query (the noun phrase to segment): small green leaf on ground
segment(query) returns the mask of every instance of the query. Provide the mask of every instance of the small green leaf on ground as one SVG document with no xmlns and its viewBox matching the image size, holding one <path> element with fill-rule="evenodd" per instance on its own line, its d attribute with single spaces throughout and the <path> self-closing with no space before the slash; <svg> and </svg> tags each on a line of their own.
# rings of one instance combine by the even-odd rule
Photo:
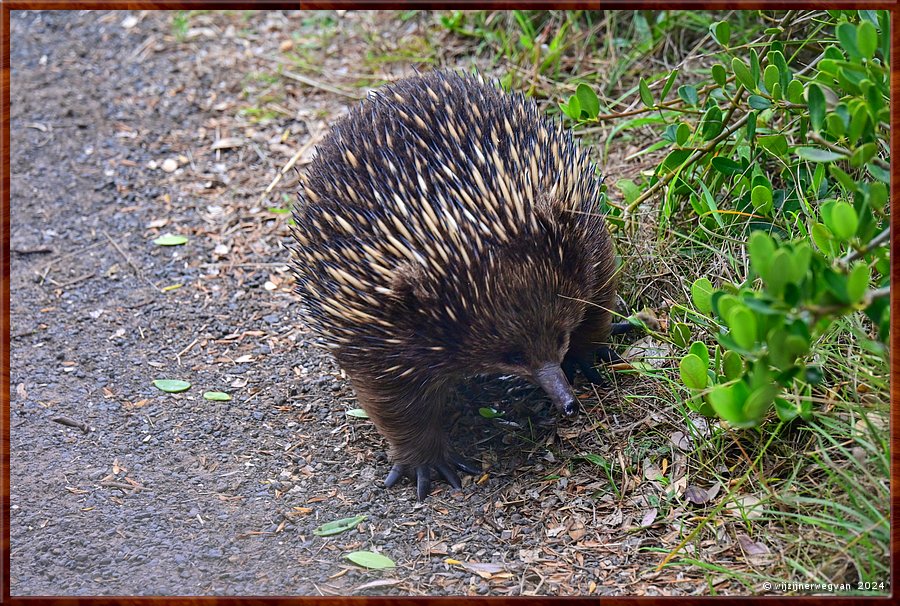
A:
<svg viewBox="0 0 900 606">
<path fill-rule="evenodd" d="M 326 523 L 313 530 L 313 534 L 320 536 L 329 536 L 339 534 L 349 530 L 353 529 L 366 519 L 367 515 L 360 515 L 352 517 L 340 519 Z"/>
<path fill-rule="evenodd" d="M 162 246 L 176 246 L 185 244 L 188 242 L 188 238 L 181 235 L 169 234 L 165 234 L 153 240 L 153 243 Z"/>
<path fill-rule="evenodd" d="M 495 418 L 503 416 L 504 413 L 493 408 L 485 407 L 480 407 L 479 410 L 479 414 L 483 417 L 489 419 Z"/>
<path fill-rule="evenodd" d="M 207 400 L 216 401 L 230 401 L 232 397 L 228 394 L 223 392 L 215 391 L 208 391 L 203 393 L 203 398 Z"/>
<path fill-rule="evenodd" d="M 364 419 L 368 419 L 369 417 L 365 410 L 358 408 L 347 410 L 346 414 L 352 417 Z"/>
<path fill-rule="evenodd" d="M 162 391 L 170 393 L 177 393 L 185 391 L 191 387 L 191 383 L 186 381 L 178 380 L 159 379 L 153 381 L 153 385 Z"/>
<path fill-rule="evenodd" d="M 584 454 L 578 455 L 578 457 L 602 468 L 607 469 L 609 468 L 609 464 L 600 456 L 596 454 L 590 453 L 586 453 Z"/>
<path fill-rule="evenodd" d="M 356 551 L 346 554 L 344 557 L 354 563 L 361 566 L 372 569 L 377 569 L 392 568 L 396 566 L 393 560 L 380 554 L 368 551 Z"/>
</svg>

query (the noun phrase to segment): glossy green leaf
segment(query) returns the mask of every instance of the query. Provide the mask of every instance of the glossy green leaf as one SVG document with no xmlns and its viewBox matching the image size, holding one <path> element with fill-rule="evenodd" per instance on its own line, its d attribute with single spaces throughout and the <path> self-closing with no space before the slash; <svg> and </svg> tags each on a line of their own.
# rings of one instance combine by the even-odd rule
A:
<svg viewBox="0 0 900 606">
<path fill-rule="evenodd" d="M 676 323 L 671 326 L 669 333 L 671 341 L 677 346 L 682 348 L 686 347 L 691 335 L 690 334 L 690 327 L 683 323 Z"/>
<path fill-rule="evenodd" d="M 783 91 L 782 93 L 783 88 L 780 82 L 776 82 L 773 87 L 771 94 L 772 98 L 777 101 L 782 100 L 783 96 Z"/>
<path fill-rule="evenodd" d="M 678 88 L 678 96 L 689 105 L 694 106 L 698 105 L 699 99 L 697 89 L 692 85 L 684 85 Z"/>
<path fill-rule="evenodd" d="M 641 190 L 639 186 L 629 179 L 621 179 L 615 183 L 615 187 L 621 191 L 626 203 L 629 204 L 640 196 Z"/>
<path fill-rule="evenodd" d="M 787 91 L 787 98 L 791 103 L 798 104 L 803 104 L 803 94 L 804 88 L 802 83 L 796 79 L 792 79 L 789 84 Z"/>
<path fill-rule="evenodd" d="M 709 351 L 705 343 L 700 341 L 696 341 L 691 344 L 688 352 L 700 358 L 703 363 L 705 368 L 708 368 L 710 360 Z"/>
<path fill-rule="evenodd" d="M 820 223 L 816 223 L 812 226 L 811 233 L 812 239 L 820 251 L 832 257 L 835 253 L 833 241 L 834 236 L 825 224 Z"/>
<path fill-rule="evenodd" d="M 741 174 L 744 170 L 740 164 L 729 158 L 722 156 L 716 156 L 711 161 L 713 168 L 722 173 L 729 176 L 737 174 Z"/>
<path fill-rule="evenodd" d="M 857 25 L 856 32 L 856 45 L 861 57 L 868 60 L 872 59 L 878 46 L 878 36 L 876 27 L 870 21 L 862 21 Z"/>
<path fill-rule="evenodd" d="M 579 102 L 580 110 L 586 114 L 591 119 L 596 118 L 599 113 L 600 107 L 599 99 L 593 89 L 587 85 L 582 83 L 577 86 L 575 95 Z"/>
<path fill-rule="evenodd" d="M 708 278 L 702 277 L 693 282 L 691 289 L 691 294 L 695 308 L 704 315 L 708 315 L 712 309 L 711 299 L 713 291 L 713 286 L 711 282 Z"/>
<path fill-rule="evenodd" d="M 792 267 L 793 271 L 790 277 L 790 281 L 796 283 L 800 283 L 806 276 L 810 268 L 810 264 L 812 259 L 812 249 L 806 241 L 795 244 L 792 256 Z"/>
<path fill-rule="evenodd" d="M 870 176 L 884 184 L 890 184 L 890 172 L 882 167 L 877 165 L 874 163 L 870 163 L 866 165 L 866 169 Z"/>
<path fill-rule="evenodd" d="M 743 412 L 742 402 L 737 396 L 735 386 L 727 386 L 717 385 L 707 395 L 708 400 L 719 417 L 732 424 L 739 427 L 743 426 L 746 422 Z"/>
<path fill-rule="evenodd" d="M 752 349 L 756 341 L 757 327 L 757 322 L 754 314 L 742 304 L 731 309 L 727 318 L 727 323 L 731 334 L 737 344 L 741 347 L 747 350 Z"/>
<path fill-rule="evenodd" d="M 724 47 L 728 46 L 730 38 L 731 30 L 729 23 L 725 21 L 720 21 L 711 25 L 710 29 L 717 42 Z"/>
<path fill-rule="evenodd" d="M 859 303 L 864 297 L 868 288 L 870 277 L 869 267 L 863 262 L 858 262 L 854 264 L 849 273 L 847 283 L 847 293 L 851 303 Z"/>
<path fill-rule="evenodd" d="M 153 243 L 162 246 L 176 246 L 185 244 L 188 242 L 188 238 L 182 235 L 165 234 L 153 240 Z"/>
<path fill-rule="evenodd" d="M 723 354 L 722 361 L 722 370 L 727 380 L 734 380 L 738 378 L 742 375 L 744 370 L 742 357 L 734 351 L 728 350 Z"/>
<path fill-rule="evenodd" d="M 727 80 L 727 74 L 725 69 L 722 64 L 714 64 L 711 68 L 711 74 L 713 81 L 717 83 L 720 86 L 724 86 Z"/>
<path fill-rule="evenodd" d="M 850 165 L 855 168 L 858 168 L 863 166 L 873 158 L 877 150 L 875 143 L 867 143 L 862 145 L 855 150 L 851 156 L 850 161 Z"/>
<path fill-rule="evenodd" d="M 751 192 L 751 202 L 756 212 L 765 216 L 769 215 L 773 207 L 773 198 L 772 191 L 770 188 L 763 185 L 754 186 Z"/>
<path fill-rule="evenodd" d="M 713 139 L 721 133 L 724 127 L 723 122 L 723 114 L 721 110 L 718 106 L 712 105 L 706 112 L 703 117 L 701 127 L 701 135 L 704 141 L 708 141 Z"/>
<path fill-rule="evenodd" d="M 858 218 L 855 211 L 851 205 L 843 201 L 839 201 L 834 206 L 831 213 L 831 221 L 826 223 L 832 233 L 840 240 L 847 240 L 854 236 L 858 227 Z"/>
<path fill-rule="evenodd" d="M 691 132 L 691 128 L 686 123 L 682 122 L 677 126 L 675 133 L 675 137 L 676 143 L 680 146 L 684 146 L 687 142 L 690 136 Z"/>
<path fill-rule="evenodd" d="M 869 187 L 867 202 L 871 209 L 876 212 L 882 212 L 884 209 L 887 202 L 887 186 L 883 183 L 872 183 Z"/>
<path fill-rule="evenodd" d="M 774 384 L 766 384 L 758 387 L 750 392 L 744 403 L 744 415 L 748 421 L 753 421 L 755 425 L 760 423 L 771 406 L 778 391 Z"/>
<path fill-rule="evenodd" d="M 484 418 L 491 419 L 501 417 L 506 413 L 497 410 L 491 407 L 480 407 L 479 410 L 479 414 Z"/>
<path fill-rule="evenodd" d="M 767 151 L 775 156 L 780 157 L 785 155 L 788 150 L 788 145 L 786 137 L 780 134 L 775 135 L 758 136 L 757 140 L 760 146 Z"/>
<path fill-rule="evenodd" d="M 801 158 L 813 162 L 831 162 L 845 158 L 842 154 L 820 148 L 808 147 L 797 147 L 795 153 Z"/>
<path fill-rule="evenodd" d="M 850 55 L 850 59 L 859 58 L 860 53 L 857 47 L 857 37 L 856 28 L 848 22 L 841 22 L 836 28 L 836 33 L 842 49 Z"/>
<path fill-rule="evenodd" d="M 857 183 L 853 178 L 837 166 L 833 164 L 828 166 L 829 172 L 841 185 L 848 194 L 857 191 Z"/>
<path fill-rule="evenodd" d="M 807 100 L 809 109 L 810 123 L 815 131 L 820 131 L 824 124 L 826 107 L 824 94 L 819 86 L 814 82 L 810 82 L 807 86 Z"/>
<path fill-rule="evenodd" d="M 796 407 L 785 399 L 776 397 L 774 400 L 775 409 L 779 419 L 784 422 L 790 422 L 798 416 L 798 411 Z"/>
<path fill-rule="evenodd" d="M 355 528 L 368 517 L 365 515 L 359 515 L 354 517 L 345 518 L 326 523 L 321 525 L 312 531 L 315 536 L 330 536 L 342 533 Z"/>
<path fill-rule="evenodd" d="M 826 114 L 825 121 L 826 130 L 832 135 L 836 137 L 842 137 L 846 131 L 847 125 L 839 115 L 834 112 L 830 112 Z"/>
<path fill-rule="evenodd" d="M 750 70 L 753 83 L 752 89 L 756 89 L 761 74 L 759 57 L 755 48 L 751 48 L 749 53 L 750 59 Z"/>
<path fill-rule="evenodd" d="M 669 153 L 660 164 L 659 169 L 663 173 L 673 172 L 681 168 L 690 156 L 692 152 L 687 149 L 676 149 Z"/>
<path fill-rule="evenodd" d="M 856 105 L 855 109 L 852 111 L 850 124 L 847 131 L 847 139 L 851 145 L 856 145 L 869 122 L 869 115 L 867 105 L 862 103 Z"/>
<path fill-rule="evenodd" d="M 757 119 L 758 112 L 750 112 L 746 124 L 746 134 L 747 140 L 752 142 L 755 136 L 756 131 Z"/>
<path fill-rule="evenodd" d="M 748 250 L 752 268 L 757 274 L 765 279 L 772 261 L 775 250 L 775 243 L 771 236 L 761 230 L 757 230 L 752 233 L 748 243 Z"/>
<path fill-rule="evenodd" d="M 674 69 L 670 74 L 667 79 L 660 94 L 660 103 L 664 102 L 668 95 L 672 87 L 679 72 L 679 69 Z"/>
<path fill-rule="evenodd" d="M 748 98 L 748 105 L 752 108 L 758 110 L 762 110 L 770 108 L 772 104 L 767 98 L 757 95 L 750 95 Z"/>
<path fill-rule="evenodd" d="M 572 118 L 576 120 L 580 120 L 581 116 L 581 107 L 580 102 L 577 97 L 573 95 L 569 99 L 567 107 L 568 109 L 568 115 Z"/>
<path fill-rule="evenodd" d="M 207 400 L 214 401 L 229 401 L 232 399 L 230 395 L 224 392 L 214 391 L 207 391 L 203 393 L 203 398 Z"/>
<path fill-rule="evenodd" d="M 368 419 L 369 417 L 365 410 L 361 408 L 350 409 L 350 410 L 346 411 L 346 415 L 351 417 L 364 419 Z"/>
<path fill-rule="evenodd" d="M 396 566 L 393 560 L 380 554 L 368 551 L 356 551 L 346 554 L 344 557 L 354 563 L 361 566 L 371 569 L 379 569 L 392 568 Z"/>
<path fill-rule="evenodd" d="M 708 383 L 707 366 L 697 355 L 691 353 L 682 358 L 679 364 L 679 369 L 680 377 L 685 386 L 691 389 L 705 389 Z"/>
<path fill-rule="evenodd" d="M 729 294 L 723 294 L 720 296 L 712 298 L 713 308 L 717 315 L 724 320 L 727 320 L 732 309 L 743 305 L 739 299 L 733 295 Z"/>
<path fill-rule="evenodd" d="M 179 380 L 159 379 L 161 380 L 155 380 L 151 383 L 160 390 L 169 393 L 177 393 L 187 391 L 191 386 L 190 382 Z"/>
<path fill-rule="evenodd" d="M 793 261 L 792 256 L 786 249 L 782 248 L 776 250 L 772 257 L 770 270 L 765 278 L 766 285 L 773 295 L 779 297 L 783 295 L 786 284 L 790 281 L 790 277 L 793 272 L 792 265 Z"/>
<path fill-rule="evenodd" d="M 779 81 L 780 76 L 778 68 L 774 65 L 769 64 L 765 69 L 763 73 L 763 82 L 768 92 L 772 93 L 774 87 Z"/>
<path fill-rule="evenodd" d="M 639 93 L 643 104 L 648 107 L 654 107 L 654 99 L 649 87 L 644 78 L 641 78 L 639 82 Z"/>
<path fill-rule="evenodd" d="M 757 83 L 753 78 L 750 68 L 738 57 L 734 57 L 732 60 L 732 69 L 738 82 L 742 85 L 749 91 L 755 91 L 757 87 Z"/>
</svg>

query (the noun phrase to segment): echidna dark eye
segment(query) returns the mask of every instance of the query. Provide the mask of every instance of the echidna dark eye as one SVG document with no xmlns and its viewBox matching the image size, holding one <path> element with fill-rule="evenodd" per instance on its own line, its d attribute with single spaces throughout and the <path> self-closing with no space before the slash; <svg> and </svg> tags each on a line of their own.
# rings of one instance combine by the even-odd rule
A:
<svg viewBox="0 0 900 606">
<path fill-rule="evenodd" d="M 503 354 L 501 359 L 504 364 L 512 366 L 525 366 L 525 359 L 524 354 L 518 351 L 510 351 Z"/>
</svg>

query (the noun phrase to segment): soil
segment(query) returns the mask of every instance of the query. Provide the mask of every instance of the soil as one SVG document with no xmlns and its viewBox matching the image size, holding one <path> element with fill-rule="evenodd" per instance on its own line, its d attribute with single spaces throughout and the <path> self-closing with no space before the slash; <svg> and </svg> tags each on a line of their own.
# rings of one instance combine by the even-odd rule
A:
<svg viewBox="0 0 900 606">
<path fill-rule="evenodd" d="M 381 438 L 369 422 L 346 414 L 357 406 L 347 379 L 301 324 L 288 267 L 288 208 L 299 176 L 291 168 L 267 195 L 265 190 L 298 151 L 301 171 L 324 129 L 365 91 L 356 82 L 366 68 L 367 48 L 410 35 L 427 36 L 420 21 L 382 23 L 376 15 L 335 16 L 319 60 L 327 75 L 308 82 L 278 73 L 280 56 L 321 42 L 321 17 L 294 13 L 234 12 L 185 15 L 157 12 L 13 12 L 11 19 L 11 590 L 13 595 L 250 595 L 339 594 L 446 595 L 690 594 L 709 590 L 704 574 L 657 572 L 655 566 L 681 539 L 677 518 L 691 513 L 680 505 L 667 520 L 656 519 L 656 505 L 688 446 L 665 433 L 684 423 L 676 414 L 644 407 L 633 379 L 618 376 L 609 390 L 578 386 L 586 412 L 574 420 L 557 421 L 548 402 L 530 386 L 500 379 L 469 383 L 460 390 L 450 428 L 456 445 L 486 470 L 456 492 L 440 482 L 423 504 L 408 481 L 388 491 L 381 484 L 390 467 Z M 396 568 L 368 571 L 343 557 L 356 550 L 378 551 L 394 560 Z M 322 523 L 359 515 L 367 516 L 356 528 L 327 538 L 313 533 Z M 715 545 L 722 565 L 733 565 L 739 551 L 727 534 Z M 174 395 L 155 388 L 156 379 L 189 380 L 191 389 Z M 187 236 L 184 246 L 162 246 L 153 242 L 164 233 Z M 205 391 L 228 392 L 231 401 L 204 400 Z M 653 431 L 656 451 L 634 445 Z M 673 465 L 659 469 L 644 462 L 664 455 Z M 391 65 L 378 72 L 412 73 L 409 64 Z M 485 405 L 504 412 L 497 420 L 478 414 Z M 616 486 L 610 485 L 607 464 L 615 470 Z"/>
</svg>

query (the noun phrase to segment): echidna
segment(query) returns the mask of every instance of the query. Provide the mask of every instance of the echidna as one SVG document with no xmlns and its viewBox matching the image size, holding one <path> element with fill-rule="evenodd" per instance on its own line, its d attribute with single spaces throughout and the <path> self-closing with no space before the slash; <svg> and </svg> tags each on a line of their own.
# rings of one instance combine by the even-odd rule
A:
<svg viewBox="0 0 900 606">
<path fill-rule="evenodd" d="M 599 206 L 600 180 L 586 152 L 577 147 L 570 132 L 545 118 L 520 94 L 508 94 L 472 76 L 433 72 L 384 86 L 335 125 L 310 165 L 294 213 L 296 286 L 310 327 L 321 336 L 351 380 L 360 403 L 390 445 L 393 466 L 384 483 L 390 487 L 404 475 L 415 475 L 419 500 L 428 496 L 433 468 L 456 489 L 461 486 L 456 471 L 480 472 L 449 448 L 443 425 L 445 407 L 454 386 L 465 376 L 493 373 L 515 374 L 538 383 L 564 415 L 574 414 L 578 407 L 570 383 L 577 366 L 594 382 L 603 381 L 593 365 L 596 350 L 617 358 L 603 345 L 611 331 L 611 310 L 615 298 L 613 247 Z"/>
</svg>

